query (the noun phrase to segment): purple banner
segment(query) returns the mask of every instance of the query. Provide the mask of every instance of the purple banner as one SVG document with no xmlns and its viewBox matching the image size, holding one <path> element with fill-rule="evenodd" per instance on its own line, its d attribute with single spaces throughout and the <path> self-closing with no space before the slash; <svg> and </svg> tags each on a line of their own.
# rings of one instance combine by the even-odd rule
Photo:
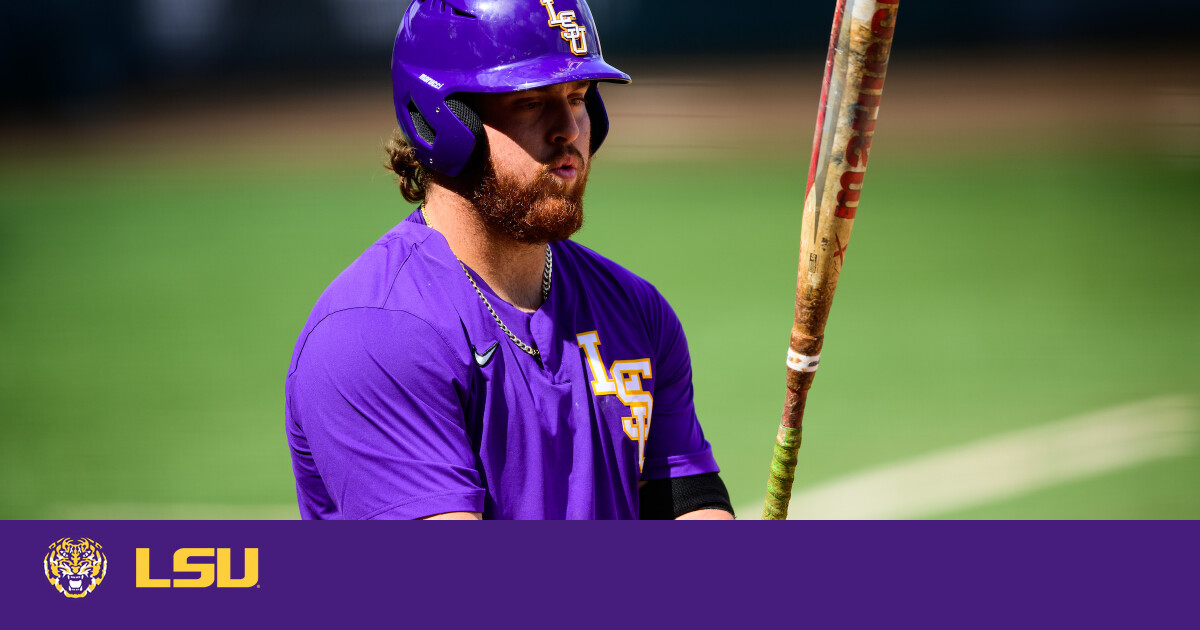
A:
<svg viewBox="0 0 1200 630">
<path fill-rule="evenodd" d="M 909 624 L 962 627 L 1198 627 L 1200 528 L 1195 522 L 879 522 L 601 523 L 225 522 L 15 521 L 0 523 L 0 587 L 10 627 L 63 627 L 61 623 L 179 627 L 275 627 L 291 622 L 310 627 L 387 623 L 390 627 L 458 626 L 583 628 L 620 626 L 779 628 Z"/>
</svg>

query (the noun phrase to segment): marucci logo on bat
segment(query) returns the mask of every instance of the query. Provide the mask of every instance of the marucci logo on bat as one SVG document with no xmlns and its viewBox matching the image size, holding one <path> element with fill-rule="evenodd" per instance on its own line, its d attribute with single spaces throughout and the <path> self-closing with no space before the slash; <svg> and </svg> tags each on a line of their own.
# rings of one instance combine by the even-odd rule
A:
<svg viewBox="0 0 1200 630">
<path fill-rule="evenodd" d="M 846 163 L 853 169 L 844 173 L 840 180 L 841 190 L 838 194 L 835 215 L 840 218 L 854 219 L 859 202 L 880 103 L 894 31 L 899 0 L 877 0 L 879 7 L 871 19 L 871 35 L 878 40 L 869 46 L 866 52 L 865 70 L 861 79 L 859 97 L 854 109 L 853 135 L 848 141 L 844 155 Z"/>
</svg>

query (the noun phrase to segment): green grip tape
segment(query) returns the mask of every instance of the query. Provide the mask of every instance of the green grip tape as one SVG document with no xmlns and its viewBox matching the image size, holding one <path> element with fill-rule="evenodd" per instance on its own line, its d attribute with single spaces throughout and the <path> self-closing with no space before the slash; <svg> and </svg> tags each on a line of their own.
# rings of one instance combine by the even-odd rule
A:
<svg viewBox="0 0 1200 630">
<path fill-rule="evenodd" d="M 802 428 L 792 428 L 780 427 L 776 440 L 762 519 L 767 520 L 786 520 L 794 479 L 794 473 L 801 441 Z"/>
</svg>

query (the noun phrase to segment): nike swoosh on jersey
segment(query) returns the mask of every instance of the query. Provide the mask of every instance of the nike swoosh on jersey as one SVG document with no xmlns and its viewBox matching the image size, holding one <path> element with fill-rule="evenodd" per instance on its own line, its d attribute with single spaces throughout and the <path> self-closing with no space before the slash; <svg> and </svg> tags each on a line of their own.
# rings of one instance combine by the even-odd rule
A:
<svg viewBox="0 0 1200 630">
<path fill-rule="evenodd" d="M 486 367 L 492 359 L 498 346 L 498 342 L 493 342 L 493 344 L 486 350 L 482 353 L 478 352 L 474 345 L 471 346 L 476 364 L 480 367 Z"/>
</svg>

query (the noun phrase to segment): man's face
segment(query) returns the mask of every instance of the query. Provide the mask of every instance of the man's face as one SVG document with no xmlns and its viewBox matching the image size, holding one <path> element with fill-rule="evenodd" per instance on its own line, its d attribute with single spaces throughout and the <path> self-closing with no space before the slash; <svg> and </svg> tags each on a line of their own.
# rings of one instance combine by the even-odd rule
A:
<svg viewBox="0 0 1200 630">
<path fill-rule="evenodd" d="M 590 165 L 590 119 L 585 107 L 585 96 L 590 86 L 588 81 L 579 81 L 519 92 L 477 95 L 474 104 L 484 123 L 490 151 L 489 160 L 481 179 L 472 194 L 472 200 L 490 227 L 518 241 L 531 243 L 564 240 L 582 227 L 582 200 Z"/>
</svg>

